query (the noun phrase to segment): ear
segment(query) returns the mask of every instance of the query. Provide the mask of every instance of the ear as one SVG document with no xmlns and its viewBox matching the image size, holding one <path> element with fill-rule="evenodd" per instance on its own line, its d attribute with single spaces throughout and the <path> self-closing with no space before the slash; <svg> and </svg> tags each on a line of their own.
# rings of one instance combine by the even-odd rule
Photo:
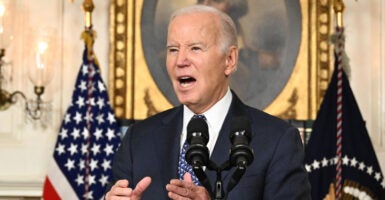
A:
<svg viewBox="0 0 385 200">
<path fill-rule="evenodd" d="M 234 72 L 236 71 L 238 59 L 238 47 L 236 46 L 231 46 L 229 49 L 228 53 L 227 51 L 226 60 L 225 62 L 226 66 L 225 71 L 224 71 L 226 76 L 228 76 Z"/>
</svg>

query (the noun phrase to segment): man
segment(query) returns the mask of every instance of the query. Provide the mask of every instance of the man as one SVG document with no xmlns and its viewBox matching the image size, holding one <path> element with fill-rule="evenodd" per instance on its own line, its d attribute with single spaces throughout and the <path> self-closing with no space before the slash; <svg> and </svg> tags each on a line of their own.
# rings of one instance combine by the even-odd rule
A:
<svg viewBox="0 0 385 200">
<path fill-rule="evenodd" d="M 296 128 L 279 119 L 243 104 L 240 100 L 229 88 L 230 75 L 236 71 L 238 55 L 237 36 L 234 24 L 230 17 L 215 8 L 199 5 L 195 5 L 177 11 L 172 15 L 168 29 L 166 66 L 168 73 L 179 101 L 182 105 L 158 114 L 132 126 L 127 133 L 116 155 L 113 165 L 114 179 L 106 194 L 106 200 L 121 199 L 210 199 L 210 193 L 205 187 L 193 184 L 191 173 L 185 173 L 182 181 L 177 178 L 179 153 L 186 138 L 186 127 L 192 116 L 196 114 L 201 114 L 205 116 L 209 129 L 210 138 L 207 145 L 211 154 L 210 159 L 217 164 L 224 163 L 229 157 L 228 152 L 232 145 L 229 138 L 231 120 L 237 116 L 245 116 L 250 120 L 252 131 L 252 139 L 250 143 L 254 152 L 254 160 L 247 168 L 246 172 L 238 184 L 228 195 L 226 199 L 310 199 L 310 187 L 303 164 L 303 148 L 299 134 Z M 216 172 L 205 169 L 207 176 L 213 188 L 216 180 Z M 232 174 L 228 171 L 224 171 L 222 175 L 223 183 L 227 184 Z"/>
</svg>

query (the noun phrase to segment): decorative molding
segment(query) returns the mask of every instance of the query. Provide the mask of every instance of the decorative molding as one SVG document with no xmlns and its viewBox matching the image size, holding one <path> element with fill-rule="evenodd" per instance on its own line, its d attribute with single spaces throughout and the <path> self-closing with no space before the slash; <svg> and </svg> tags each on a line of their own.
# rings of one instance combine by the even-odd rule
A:
<svg viewBox="0 0 385 200">
<path fill-rule="evenodd" d="M 125 69 L 128 61 L 127 54 L 128 49 L 127 44 L 127 33 L 128 33 L 126 24 L 128 19 L 127 10 L 128 2 L 120 0 L 115 0 L 111 2 L 110 11 L 110 37 L 110 41 L 112 41 L 110 44 L 110 64 L 109 68 L 114 70 L 110 70 L 110 88 L 109 92 L 111 101 L 115 111 L 116 116 L 119 118 L 123 118 L 126 114 L 126 102 L 127 104 L 126 95 L 126 87 L 128 79 L 127 73 Z"/>
<path fill-rule="evenodd" d="M 0 199 L 2 199 L 2 197 L 41 197 L 42 195 L 42 191 L 43 183 L 41 182 L 16 182 L 8 181 L 10 182 L 1 181 L 0 184 Z"/>
<path fill-rule="evenodd" d="M 319 1 L 316 1 L 316 33 L 315 31 L 317 44 L 316 45 L 316 64 L 317 68 L 316 78 L 317 86 L 318 90 L 316 96 L 316 104 L 318 109 L 326 92 L 331 77 L 333 66 L 332 60 L 333 56 L 333 50 L 332 46 L 330 42 L 330 37 L 333 32 L 333 20 L 332 22 L 333 14 L 333 0 L 323 0 Z"/>
</svg>

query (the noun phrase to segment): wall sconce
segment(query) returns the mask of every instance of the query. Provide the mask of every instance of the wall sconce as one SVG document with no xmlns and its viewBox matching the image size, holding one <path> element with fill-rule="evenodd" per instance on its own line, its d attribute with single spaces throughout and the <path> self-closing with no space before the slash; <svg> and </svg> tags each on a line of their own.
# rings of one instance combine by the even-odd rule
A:
<svg viewBox="0 0 385 200">
<path fill-rule="evenodd" d="M 5 88 L 6 85 L 12 82 L 12 63 L 6 61 L 5 57 L 6 53 L 6 49 L 13 38 L 12 34 L 9 33 L 8 28 L 11 29 L 11 26 L 5 26 L 7 22 L 12 21 L 12 17 L 8 15 L 11 7 L 12 0 L 4 1 L 5 0 L 0 0 L 0 111 L 4 111 L 17 102 L 19 96 L 25 101 L 25 111 L 28 118 L 35 120 L 41 119 L 42 115 L 45 110 L 43 104 L 42 96 L 46 85 L 51 81 L 53 75 L 52 71 L 55 49 L 50 46 L 51 38 L 41 36 L 37 39 L 30 39 L 27 41 L 32 48 L 29 48 L 28 63 L 32 63 L 32 66 L 28 66 L 28 75 L 30 80 L 34 86 L 34 93 L 37 97 L 34 99 L 28 99 L 24 93 L 20 91 L 9 92 Z"/>
</svg>

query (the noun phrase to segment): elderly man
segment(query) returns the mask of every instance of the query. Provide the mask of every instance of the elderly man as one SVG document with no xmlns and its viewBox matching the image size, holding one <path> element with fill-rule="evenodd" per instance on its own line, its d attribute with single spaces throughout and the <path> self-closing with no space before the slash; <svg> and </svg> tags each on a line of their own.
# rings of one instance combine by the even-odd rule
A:
<svg viewBox="0 0 385 200">
<path fill-rule="evenodd" d="M 212 199 L 211 192 L 199 184 L 192 181 L 195 177 L 194 173 L 183 171 L 178 165 L 185 157 L 179 156 L 186 139 L 186 128 L 191 118 L 195 115 L 203 116 L 208 125 L 209 135 L 208 147 L 211 160 L 216 163 L 222 163 L 229 159 L 228 152 L 232 145 L 229 138 L 230 134 L 231 121 L 238 116 L 244 116 L 250 121 L 251 129 L 251 137 L 250 146 L 254 153 L 254 160 L 247 168 L 246 172 L 235 187 L 226 195 L 226 199 L 249 200 L 266 199 L 310 199 L 310 187 L 303 164 L 303 146 L 297 129 L 277 118 L 244 104 L 229 87 L 230 77 L 236 71 L 238 58 L 237 33 L 233 22 L 229 16 L 214 8 L 201 5 L 195 5 L 177 11 L 172 15 L 168 29 L 167 46 L 167 70 L 175 92 L 181 105 L 153 116 L 132 126 L 127 133 L 114 159 L 113 168 L 114 177 L 106 195 L 106 199 L 204 199 Z M 213 189 L 216 179 L 216 172 L 206 169 L 207 178 Z M 222 180 L 224 184 L 228 184 L 231 178 L 230 171 L 224 171 Z"/>
</svg>

